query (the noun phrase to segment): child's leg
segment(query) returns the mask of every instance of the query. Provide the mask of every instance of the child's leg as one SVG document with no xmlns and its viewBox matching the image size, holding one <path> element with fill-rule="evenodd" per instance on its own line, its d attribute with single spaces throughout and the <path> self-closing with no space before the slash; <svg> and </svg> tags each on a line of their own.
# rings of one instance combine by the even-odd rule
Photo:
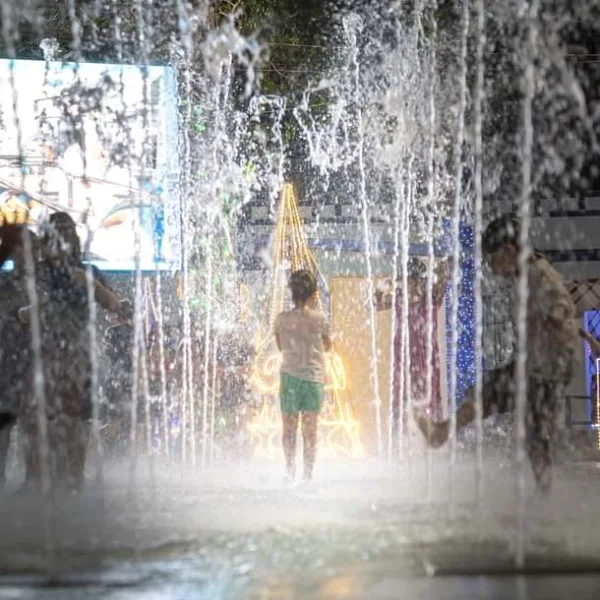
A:
<svg viewBox="0 0 600 600">
<path fill-rule="evenodd" d="M 286 374 L 281 374 L 281 380 L 280 395 L 283 426 L 283 432 L 282 441 L 288 476 L 293 478 L 295 474 L 296 440 L 299 414 L 301 410 L 301 404 L 303 392 L 303 382 L 296 378 Z"/>
<path fill-rule="evenodd" d="M 57 442 L 55 450 L 57 456 L 56 479 L 58 484 L 74 491 L 78 490 L 83 482 L 88 437 L 87 436 L 86 425 L 79 416 L 62 415 L 56 419 L 56 430 Z"/>
<path fill-rule="evenodd" d="M 26 444 L 25 459 L 25 478 L 24 487 L 38 488 L 41 487 L 41 471 L 40 464 L 39 449 L 36 443 L 29 439 Z"/>
<path fill-rule="evenodd" d="M 85 476 L 85 467 L 90 435 L 90 424 L 79 418 L 74 418 L 70 435 L 67 440 L 69 459 L 69 483 L 75 490 L 83 484 Z"/>
<path fill-rule="evenodd" d="M 42 470 L 43 460 L 46 461 L 50 471 L 50 483 L 53 484 L 55 477 L 55 469 L 57 461 L 55 457 L 56 442 L 54 422 L 50 420 L 47 423 L 47 437 L 48 441 L 44 459 L 42 459 L 42 451 L 40 437 L 37 425 L 28 420 L 24 424 L 21 419 L 22 425 L 22 431 L 25 437 L 25 480 L 22 488 L 42 489 Z"/>
<path fill-rule="evenodd" d="M 73 417 L 67 417 L 63 412 L 53 420 L 52 425 L 53 453 L 55 457 L 55 482 L 59 487 L 69 486 L 71 483 L 70 475 L 72 471 L 72 454 L 70 446 L 73 444 Z"/>
<path fill-rule="evenodd" d="M 503 413 L 512 410 L 514 406 L 514 365 L 510 364 L 504 367 L 485 373 L 481 384 L 482 396 L 482 418 L 486 418 L 494 412 Z M 417 424 L 430 445 L 435 448 L 442 446 L 448 439 L 450 431 L 450 421 L 434 422 L 423 414 L 415 415 Z M 465 398 L 457 410 L 456 415 L 456 425 L 458 431 L 474 421 L 477 415 L 476 402 L 474 395 L 475 390 L 473 386 L 465 392 Z"/>
<path fill-rule="evenodd" d="M 319 413 L 315 412 L 304 412 L 302 415 L 303 452 L 304 468 L 304 480 L 311 480 L 316 457 L 317 439 L 317 430 Z"/>
<path fill-rule="evenodd" d="M 542 491 L 548 491 L 551 485 L 551 469 L 552 465 L 551 452 L 551 446 L 555 428 L 556 411 L 561 388 L 560 384 L 541 383 L 530 379 L 529 383 L 528 398 L 529 403 L 527 417 L 527 451 L 538 489 Z"/>
<path fill-rule="evenodd" d="M 298 423 L 298 413 L 292 414 L 288 414 L 282 413 L 283 431 L 282 441 L 286 465 L 287 474 L 291 477 L 295 477 L 296 440 Z"/>
<path fill-rule="evenodd" d="M 6 465 L 8 456 L 8 452 L 10 444 L 10 435 L 15 419 L 12 415 L 4 414 L 0 414 L 0 487 L 2 487 L 5 481 L 6 475 Z"/>
</svg>

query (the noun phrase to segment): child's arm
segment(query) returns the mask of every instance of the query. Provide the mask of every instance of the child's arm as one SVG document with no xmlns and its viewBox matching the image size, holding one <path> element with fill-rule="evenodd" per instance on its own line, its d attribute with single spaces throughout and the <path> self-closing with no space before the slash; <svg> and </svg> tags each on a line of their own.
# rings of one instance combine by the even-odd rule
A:
<svg viewBox="0 0 600 600">
<path fill-rule="evenodd" d="M 330 325 L 325 316 L 323 316 L 323 330 L 322 337 L 323 345 L 325 352 L 330 353 L 333 349 L 332 337 L 331 334 Z"/>
<path fill-rule="evenodd" d="M 597 358 L 600 357 L 600 342 L 594 337 L 592 335 L 580 328 L 578 331 L 581 338 L 589 344 L 591 353 Z"/>
<path fill-rule="evenodd" d="M 531 325 L 534 329 L 541 326 L 545 329 L 551 340 L 558 345 L 568 344 L 570 346 L 576 342 L 575 337 L 579 329 L 573 326 L 573 321 L 575 313 L 575 308 L 570 296 L 566 290 L 562 285 L 555 285 L 553 289 L 546 290 L 545 298 L 548 306 L 544 316 L 540 315 L 536 317 L 530 314 L 529 319 L 537 322 L 532 322 Z M 596 341 L 585 338 L 590 345 L 592 351 L 595 355 L 600 350 L 599 345 Z"/>
<path fill-rule="evenodd" d="M 109 289 L 95 279 L 92 282 L 95 299 L 104 309 L 117 314 L 121 309 L 121 303 L 118 297 Z M 86 285 L 87 274 L 85 270 L 78 268 L 74 270 L 74 279 L 81 285 Z"/>
</svg>

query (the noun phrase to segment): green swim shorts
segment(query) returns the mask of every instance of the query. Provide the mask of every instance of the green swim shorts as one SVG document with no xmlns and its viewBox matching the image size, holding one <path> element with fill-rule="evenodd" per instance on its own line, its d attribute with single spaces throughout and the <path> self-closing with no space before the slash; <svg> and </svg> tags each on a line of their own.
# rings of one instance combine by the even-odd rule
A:
<svg viewBox="0 0 600 600">
<path fill-rule="evenodd" d="M 280 390 L 281 408 L 282 414 L 296 414 L 300 412 L 311 412 L 316 413 L 320 412 L 322 406 L 324 395 L 324 384 L 306 380 L 302 380 L 282 372 Z"/>
</svg>

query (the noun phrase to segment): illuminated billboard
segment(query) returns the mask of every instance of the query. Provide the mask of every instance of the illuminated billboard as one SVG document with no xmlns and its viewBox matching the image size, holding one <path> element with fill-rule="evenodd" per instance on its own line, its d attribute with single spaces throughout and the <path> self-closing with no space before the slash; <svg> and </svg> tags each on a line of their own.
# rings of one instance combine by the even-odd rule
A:
<svg viewBox="0 0 600 600">
<path fill-rule="evenodd" d="M 35 229 L 51 212 L 64 211 L 70 213 L 78 225 L 83 248 L 88 248 L 90 258 L 101 268 L 116 270 L 134 269 L 137 255 L 142 269 L 177 268 L 180 258 L 180 220 L 178 186 L 179 179 L 177 85 L 174 71 L 169 67 L 50 62 L 0 59 L 0 221 L 27 221 Z"/>
</svg>

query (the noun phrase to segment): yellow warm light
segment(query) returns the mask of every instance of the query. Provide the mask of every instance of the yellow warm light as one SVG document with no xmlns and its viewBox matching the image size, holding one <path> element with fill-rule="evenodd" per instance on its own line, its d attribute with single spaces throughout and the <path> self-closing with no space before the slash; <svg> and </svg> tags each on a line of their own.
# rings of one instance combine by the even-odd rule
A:
<svg viewBox="0 0 600 600">
<path fill-rule="evenodd" d="M 285 285 L 282 281 L 282 270 L 308 269 L 316 273 L 320 272 L 313 253 L 309 248 L 299 214 L 295 192 L 292 184 L 285 184 L 282 193 L 282 198 L 277 221 L 273 246 L 273 273 L 267 307 L 255 345 L 255 356 L 252 372 L 252 381 L 255 391 L 262 396 L 262 405 L 247 426 L 256 456 L 274 458 L 280 456 L 281 423 L 277 397 L 279 389 L 279 370 L 282 357 L 275 347 L 272 331 L 276 316 L 285 309 Z M 360 437 L 360 427 L 350 408 L 346 376 L 342 358 L 335 352 L 326 354 L 326 388 L 327 396 L 320 420 L 319 455 L 326 457 L 350 456 L 355 457 L 364 456 L 364 450 Z M 322 309 L 321 297 L 317 296 L 318 307 Z M 347 398 L 341 397 L 344 392 Z"/>
<path fill-rule="evenodd" d="M 0 225 L 23 225 L 30 222 L 29 215 L 29 210 L 27 206 L 16 199 L 16 198 L 12 197 L 0 206 Z"/>
<path fill-rule="evenodd" d="M 240 323 L 246 323 L 250 317 L 252 313 L 250 290 L 246 284 L 240 284 L 239 289 L 240 315 Z"/>
</svg>

